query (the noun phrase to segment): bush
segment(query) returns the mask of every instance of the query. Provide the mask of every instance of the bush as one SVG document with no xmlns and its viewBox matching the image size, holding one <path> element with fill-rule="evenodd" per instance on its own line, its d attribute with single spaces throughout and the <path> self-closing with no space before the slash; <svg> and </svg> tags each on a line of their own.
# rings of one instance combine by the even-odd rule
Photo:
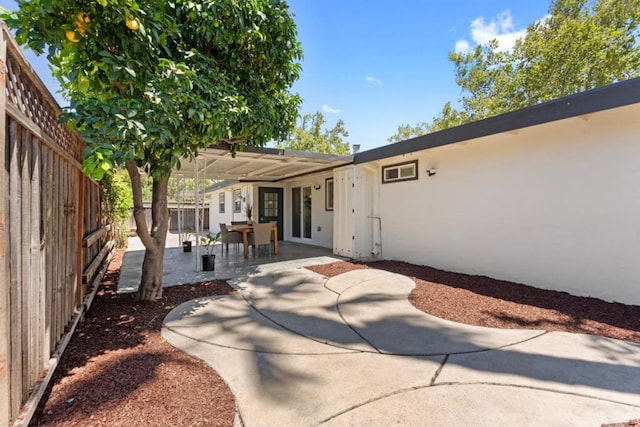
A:
<svg viewBox="0 0 640 427">
<path fill-rule="evenodd" d="M 127 220 L 130 214 L 130 211 L 133 206 L 133 197 L 130 182 L 126 171 L 117 171 L 112 174 L 105 174 L 100 182 L 102 186 L 103 190 L 106 215 L 113 228 L 113 234 L 116 246 L 120 248 L 126 247 L 129 232 Z"/>
</svg>

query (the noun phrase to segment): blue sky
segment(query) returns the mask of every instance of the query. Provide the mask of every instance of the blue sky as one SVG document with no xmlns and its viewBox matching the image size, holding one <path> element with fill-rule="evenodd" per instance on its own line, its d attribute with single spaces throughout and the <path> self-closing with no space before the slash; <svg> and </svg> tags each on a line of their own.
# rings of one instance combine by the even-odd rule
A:
<svg viewBox="0 0 640 427">
<path fill-rule="evenodd" d="M 353 144 L 360 144 L 363 150 L 387 144 L 387 138 L 394 133 L 400 124 L 431 120 L 446 101 L 457 101 L 461 92 L 456 85 L 453 66 L 448 59 L 448 52 L 458 49 L 467 49 L 496 37 L 506 49 L 527 25 L 541 18 L 548 12 L 548 0 L 508 1 L 504 0 L 457 0 L 451 3 L 438 1 L 414 0 L 401 0 L 394 2 L 375 0 L 289 0 L 290 8 L 295 15 L 299 36 L 304 52 L 301 77 L 293 88 L 303 99 L 300 114 L 323 112 L 330 128 L 338 119 L 343 119 L 350 136 L 346 139 Z M 28 58 L 39 75 L 52 92 L 57 92 L 57 86 L 51 77 L 46 58 L 35 58 L 27 53 Z M 10 9 L 16 8 L 13 0 L 0 0 L 0 6 Z"/>
</svg>

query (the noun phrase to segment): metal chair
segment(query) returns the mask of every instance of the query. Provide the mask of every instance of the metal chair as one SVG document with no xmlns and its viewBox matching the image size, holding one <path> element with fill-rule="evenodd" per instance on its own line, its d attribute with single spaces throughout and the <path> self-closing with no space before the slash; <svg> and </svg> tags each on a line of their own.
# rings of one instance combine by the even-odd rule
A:
<svg viewBox="0 0 640 427">
<path fill-rule="evenodd" d="M 240 243 L 243 243 L 242 233 L 235 231 L 228 231 L 225 223 L 219 223 L 221 233 L 222 251 L 223 253 L 225 245 L 226 245 L 227 254 L 229 250 L 229 244 L 235 244 L 237 252 Z"/>
</svg>

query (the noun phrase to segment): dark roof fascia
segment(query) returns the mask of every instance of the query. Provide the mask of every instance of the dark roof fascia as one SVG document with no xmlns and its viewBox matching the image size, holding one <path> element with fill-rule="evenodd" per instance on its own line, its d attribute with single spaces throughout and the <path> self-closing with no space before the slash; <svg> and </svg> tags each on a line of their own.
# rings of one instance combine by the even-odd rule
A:
<svg viewBox="0 0 640 427">
<path fill-rule="evenodd" d="M 522 109 L 421 136 L 354 154 L 354 163 L 359 164 L 460 142 L 528 127 L 606 110 L 633 104 L 640 103 L 640 78 L 634 78 L 532 106 Z"/>
<path fill-rule="evenodd" d="M 312 175 L 313 175 L 330 171 L 340 167 L 347 166 L 352 164 L 355 162 L 346 162 L 342 164 L 338 165 L 334 165 L 324 168 L 306 172 L 299 174 L 281 178 L 275 180 L 272 182 L 280 182 Z"/>
<path fill-rule="evenodd" d="M 236 148 L 238 152 L 244 152 L 264 154 L 275 155 L 283 155 L 284 150 L 275 148 L 263 147 L 258 147 L 247 145 L 240 145 Z M 225 143 L 221 143 L 219 144 L 213 144 L 205 148 L 214 149 L 225 150 L 230 152 L 232 145 Z"/>
</svg>

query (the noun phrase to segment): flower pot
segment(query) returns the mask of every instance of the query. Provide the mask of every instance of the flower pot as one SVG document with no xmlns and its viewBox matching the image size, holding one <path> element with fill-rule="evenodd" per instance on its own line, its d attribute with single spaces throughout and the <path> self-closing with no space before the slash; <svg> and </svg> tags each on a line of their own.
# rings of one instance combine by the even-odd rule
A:
<svg viewBox="0 0 640 427">
<path fill-rule="evenodd" d="M 183 252 L 192 252 L 192 242 L 190 241 L 183 241 L 182 244 L 183 248 Z"/>
<path fill-rule="evenodd" d="M 205 271 L 214 271 L 215 269 L 215 254 L 203 254 L 202 256 L 201 254 L 202 260 L 202 270 Z"/>
</svg>

